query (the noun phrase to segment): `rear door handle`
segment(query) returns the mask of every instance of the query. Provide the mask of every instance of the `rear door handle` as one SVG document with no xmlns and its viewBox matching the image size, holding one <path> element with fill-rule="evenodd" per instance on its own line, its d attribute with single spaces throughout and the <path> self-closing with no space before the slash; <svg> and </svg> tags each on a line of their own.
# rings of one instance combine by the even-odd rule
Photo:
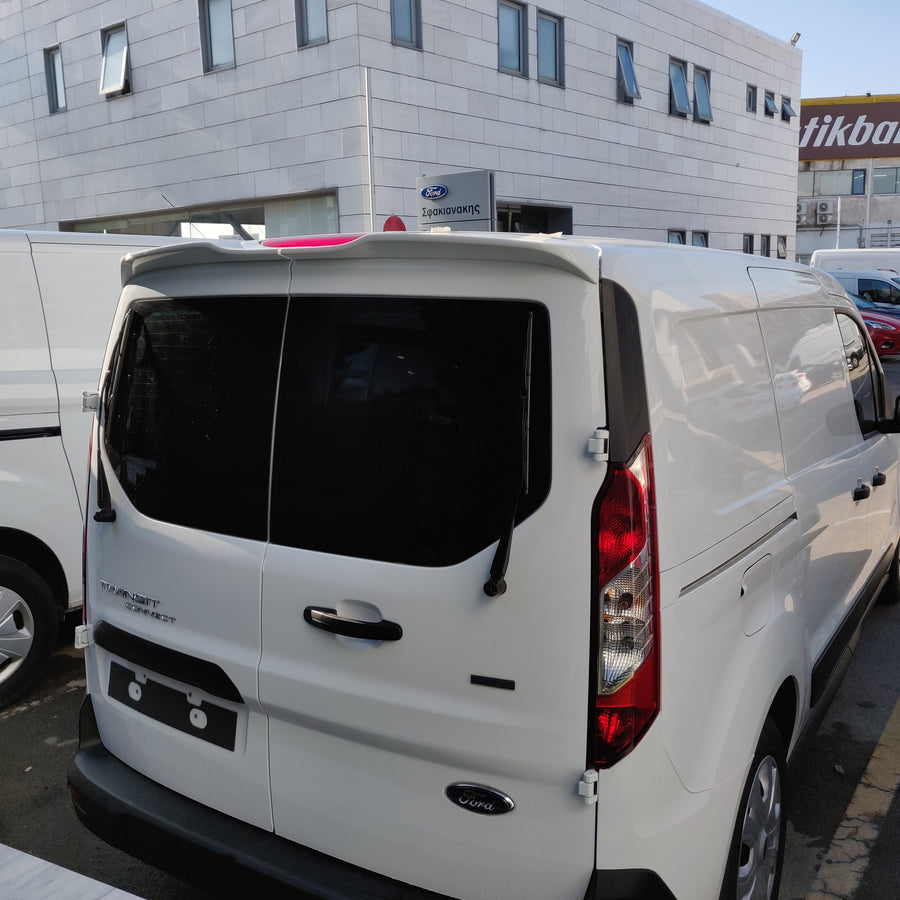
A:
<svg viewBox="0 0 900 900">
<path fill-rule="evenodd" d="M 395 641 L 401 639 L 403 632 L 401 626 L 397 623 L 385 620 L 374 622 L 365 621 L 343 617 L 337 614 L 336 609 L 309 606 L 304 611 L 304 618 L 306 622 L 315 627 L 340 635 L 348 637 L 382 641 Z"/>
<path fill-rule="evenodd" d="M 853 501 L 860 501 L 866 499 L 870 496 L 871 491 L 870 487 L 862 482 L 862 478 L 858 480 L 858 485 L 853 493 Z"/>
</svg>

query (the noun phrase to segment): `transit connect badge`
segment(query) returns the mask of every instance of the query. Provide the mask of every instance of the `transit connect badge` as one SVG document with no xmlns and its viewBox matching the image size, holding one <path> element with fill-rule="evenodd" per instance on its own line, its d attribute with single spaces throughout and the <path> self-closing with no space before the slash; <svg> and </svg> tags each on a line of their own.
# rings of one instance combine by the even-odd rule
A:
<svg viewBox="0 0 900 900">
<path fill-rule="evenodd" d="M 482 815 L 501 815 L 512 811 L 515 807 L 515 803 L 510 797 L 499 791 L 487 786 L 468 783 L 456 783 L 448 786 L 445 792 L 447 797 L 455 804 L 463 809 Z"/>
</svg>

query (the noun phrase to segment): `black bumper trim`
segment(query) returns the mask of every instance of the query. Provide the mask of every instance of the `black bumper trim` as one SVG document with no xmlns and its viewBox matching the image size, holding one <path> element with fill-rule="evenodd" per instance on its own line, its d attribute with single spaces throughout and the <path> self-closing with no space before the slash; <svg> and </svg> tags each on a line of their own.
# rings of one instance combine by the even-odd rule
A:
<svg viewBox="0 0 900 900">
<path fill-rule="evenodd" d="M 79 721 L 79 748 L 68 769 L 68 781 L 75 810 L 82 823 L 104 841 L 150 864 L 203 889 L 224 891 L 226 896 L 237 896 L 241 889 L 251 896 L 306 898 L 313 900 L 447 900 L 439 895 L 367 871 L 302 846 L 203 806 L 146 778 L 117 759 L 102 745 L 89 694 L 82 705 Z"/>
</svg>

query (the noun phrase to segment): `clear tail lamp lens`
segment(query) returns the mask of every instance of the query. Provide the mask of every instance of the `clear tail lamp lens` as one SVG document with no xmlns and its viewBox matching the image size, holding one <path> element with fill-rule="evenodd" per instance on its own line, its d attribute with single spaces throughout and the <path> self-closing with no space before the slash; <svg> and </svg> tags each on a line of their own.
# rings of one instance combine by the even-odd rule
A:
<svg viewBox="0 0 900 900">
<path fill-rule="evenodd" d="M 649 727 L 659 710 L 658 615 L 654 495 L 649 437 L 645 437 L 632 462 L 614 469 L 599 500 L 596 540 L 600 608 L 598 612 L 596 696 L 592 727 L 593 741 L 592 765 L 599 768 L 609 767 L 631 751 Z"/>
</svg>

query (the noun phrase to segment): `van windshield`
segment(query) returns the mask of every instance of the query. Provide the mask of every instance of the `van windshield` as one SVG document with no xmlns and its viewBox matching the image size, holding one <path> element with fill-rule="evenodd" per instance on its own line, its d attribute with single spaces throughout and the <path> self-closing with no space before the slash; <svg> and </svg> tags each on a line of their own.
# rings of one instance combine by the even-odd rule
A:
<svg viewBox="0 0 900 900">
<path fill-rule="evenodd" d="M 106 427 L 106 444 L 114 472 L 132 504 L 143 514 L 175 524 L 311 550 L 414 565 L 441 566 L 458 563 L 492 544 L 507 530 L 514 508 L 518 522 L 535 510 L 548 494 L 550 475 L 550 395 L 549 322 L 544 306 L 517 301 L 349 297 L 142 300 L 132 306 L 121 344 L 122 358 Z M 529 318 L 533 323 L 528 487 L 522 497 L 523 381 Z"/>
</svg>

